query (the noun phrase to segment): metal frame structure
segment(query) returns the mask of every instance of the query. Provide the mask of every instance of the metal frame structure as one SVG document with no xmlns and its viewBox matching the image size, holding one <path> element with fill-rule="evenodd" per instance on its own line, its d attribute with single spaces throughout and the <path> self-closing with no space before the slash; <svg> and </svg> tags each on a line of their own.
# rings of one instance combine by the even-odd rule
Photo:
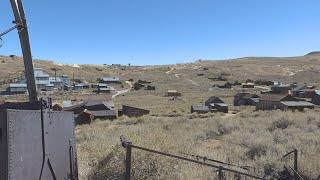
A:
<svg viewBox="0 0 320 180">
<path fill-rule="evenodd" d="M 22 51 L 23 55 L 25 71 L 25 76 L 27 80 L 27 85 L 29 96 L 29 101 L 31 102 L 35 102 L 38 100 L 37 95 L 35 82 L 33 65 L 32 60 L 32 56 L 29 38 L 27 23 L 24 11 L 23 5 L 21 0 L 10 0 L 10 1 L 15 19 L 15 21 L 13 21 L 16 25 L 4 33 L 7 33 L 12 30 L 16 28 L 17 28 L 19 36 Z"/>
<path fill-rule="evenodd" d="M 25 71 L 25 76 L 27 80 L 27 86 L 29 94 L 29 102 L 8 103 L 0 104 L 0 179 L 7 180 L 40 179 L 38 180 L 57 180 L 59 179 L 78 180 L 76 145 L 75 131 L 74 114 L 70 112 L 58 112 L 52 110 L 52 102 L 50 98 L 38 100 L 36 89 L 29 36 L 22 0 L 10 0 L 15 20 L 15 26 L 0 34 L 0 38 L 15 29 L 19 30 L 18 31 L 23 56 Z"/>
</svg>

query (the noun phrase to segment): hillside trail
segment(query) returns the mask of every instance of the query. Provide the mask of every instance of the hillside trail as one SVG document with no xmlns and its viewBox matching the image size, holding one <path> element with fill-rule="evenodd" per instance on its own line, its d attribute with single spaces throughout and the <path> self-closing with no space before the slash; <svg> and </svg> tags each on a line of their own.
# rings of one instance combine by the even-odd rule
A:
<svg viewBox="0 0 320 180">
<path fill-rule="evenodd" d="M 125 81 L 125 84 L 126 82 L 129 86 L 129 88 L 121 90 L 116 90 L 116 92 L 113 96 L 112 94 L 112 99 L 116 98 L 116 97 L 124 94 L 129 92 L 131 90 L 133 86 L 132 82 L 128 81 Z"/>
<path fill-rule="evenodd" d="M 183 79 L 189 82 L 193 85 L 199 87 L 200 85 L 196 82 L 192 80 L 187 78 L 183 78 Z M 170 68 L 170 70 L 164 73 L 168 74 L 170 74 L 176 69 L 174 68 Z M 181 79 L 182 77 L 181 74 L 179 74 L 175 73 L 174 76 L 179 79 Z"/>
</svg>

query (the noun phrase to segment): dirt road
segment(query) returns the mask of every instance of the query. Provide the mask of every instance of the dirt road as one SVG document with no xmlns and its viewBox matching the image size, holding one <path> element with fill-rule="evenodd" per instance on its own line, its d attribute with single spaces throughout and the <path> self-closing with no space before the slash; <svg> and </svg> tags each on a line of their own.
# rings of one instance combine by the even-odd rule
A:
<svg viewBox="0 0 320 180">
<path fill-rule="evenodd" d="M 112 94 L 112 99 L 116 98 L 116 97 L 126 93 L 130 92 L 130 90 L 131 90 L 133 86 L 132 82 L 128 81 L 124 81 L 129 85 L 129 88 L 121 90 L 116 90 L 116 92 L 113 96 Z"/>
</svg>

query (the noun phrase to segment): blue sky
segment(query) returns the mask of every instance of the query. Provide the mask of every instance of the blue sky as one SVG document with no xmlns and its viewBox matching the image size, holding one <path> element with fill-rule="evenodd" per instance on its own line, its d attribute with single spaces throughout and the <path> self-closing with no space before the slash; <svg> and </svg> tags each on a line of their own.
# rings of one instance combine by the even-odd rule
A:
<svg viewBox="0 0 320 180">
<path fill-rule="evenodd" d="M 320 0 L 98 0 L 43 0 L 39 1 L 25 0 L 24 3 L 28 20 L 32 49 L 34 58 L 50 59 L 66 63 L 93 63 L 97 64 L 128 63 L 141 65 L 150 64 L 165 64 L 189 62 L 199 59 L 224 59 L 248 56 L 291 56 L 302 55 L 311 51 L 320 50 L 320 15 L 319 10 Z M 7 55 L 12 54 L 21 55 L 17 33 L 12 31 L 4 40 L 4 45 L 0 50 L 0 54 Z M 12 14 L 9 0 L 0 1 L 0 31 L 5 30 L 11 26 Z"/>
</svg>

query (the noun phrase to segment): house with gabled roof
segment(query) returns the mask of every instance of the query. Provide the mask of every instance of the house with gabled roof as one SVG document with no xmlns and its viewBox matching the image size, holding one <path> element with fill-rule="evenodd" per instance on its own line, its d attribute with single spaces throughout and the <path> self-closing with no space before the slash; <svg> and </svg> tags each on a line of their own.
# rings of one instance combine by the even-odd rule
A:
<svg viewBox="0 0 320 180">
<path fill-rule="evenodd" d="M 257 94 L 245 93 L 237 93 L 234 97 L 234 106 L 252 105 L 256 105 L 259 100 L 260 96 L 256 95 Z"/>
<path fill-rule="evenodd" d="M 301 111 L 305 108 L 314 108 L 314 104 L 311 103 L 300 99 L 298 99 L 290 95 L 286 94 L 266 94 L 262 96 L 261 96 L 259 101 L 256 106 L 256 110 L 273 110 L 277 109 L 284 110 L 297 110 Z"/>
<path fill-rule="evenodd" d="M 228 113 L 228 105 L 218 97 L 214 96 L 212 96 L 205 102 L 205 106 L 208 106 L 211 110 L 215 109 L 220 112 Z"/>
</svg>

